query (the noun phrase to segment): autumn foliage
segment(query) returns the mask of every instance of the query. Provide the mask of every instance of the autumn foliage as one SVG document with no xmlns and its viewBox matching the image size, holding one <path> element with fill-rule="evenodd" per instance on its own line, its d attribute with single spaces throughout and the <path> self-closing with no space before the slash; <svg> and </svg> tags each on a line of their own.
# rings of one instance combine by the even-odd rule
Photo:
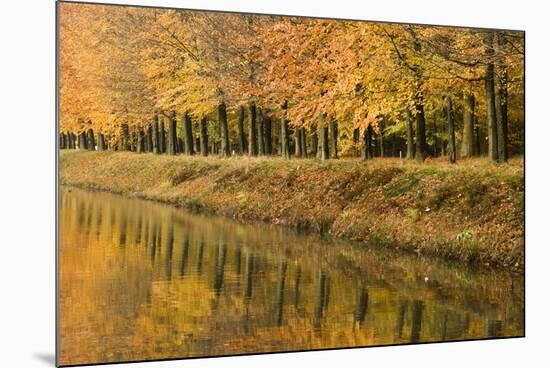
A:
<svg viewBox="0 0 550 368">
<path fill-rule="evenodd" d="M 330 152 L 330 157 L 363 153 L 363 157 L 399 155 L 415 155 L 421 162 L 426 157 L 460 151 L 460 157 L 487 154 L 494 160 L 504 161 L 512 154 L 523 152 L 524 36 L 521 32 L 301 18 L 62 3 L 60 9 L 60 113 L 62 148 L 82 147 L 147 152 L 158 146 L 157 153 L 168 152 L 168 141 L 180 152 L 274 154 L 325 157 L 318 151 Z M 169 136 L 169 124 L 176 124 L 173 142 Z M 194 144 L 195 150 L 183 150 L 186 144 Z M 454 147 L 455 131 L 461 150 Z M 83 134 L 82 142 L 75 143 L 79 134 Z M 198 149 L 201 142 L 209 147 Z M 185 128 L 186 116 L 190 129 Z"/>
</svg>

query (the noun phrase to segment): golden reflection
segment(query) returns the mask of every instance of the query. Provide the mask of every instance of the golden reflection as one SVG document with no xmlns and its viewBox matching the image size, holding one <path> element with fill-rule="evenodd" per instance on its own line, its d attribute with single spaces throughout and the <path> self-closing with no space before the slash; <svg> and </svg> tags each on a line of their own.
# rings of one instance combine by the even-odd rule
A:
<svg viewBox="0 0 550 368">
<path fill-rule="evenodd" d="M 313 235 L 298 234 L 288 229 L 263 224 L 245 225 L 221 218 L 195 214 L 159 204 L 102 193 L 93 193 L 62 187 L 60 207 L 61 244 L 60 249 L 60 292 L 61 364 L 76 364 L 264 352 L 407 343 L 523 335 L 523 278 L 503 273 L 476 271 L 345 242 L 325 240 Z"/>
</svg>

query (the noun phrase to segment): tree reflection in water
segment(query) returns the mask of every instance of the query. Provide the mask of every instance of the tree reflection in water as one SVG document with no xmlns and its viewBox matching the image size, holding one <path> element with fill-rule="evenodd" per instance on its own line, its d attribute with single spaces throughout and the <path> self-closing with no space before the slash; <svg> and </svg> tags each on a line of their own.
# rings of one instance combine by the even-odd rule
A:
<svg viewBox="0 0 550 368">
<path fill-rule="evenodd" d="M 191 213 L 164 205 L 107 194 L 62 188 L 60 204 L 60 252 L 61 364 L 72 364 L 261 352 L 330 348 L 523 335 L 523 281 L 521 277 L 497 272 L 483 272 L 417 257 L 411 257 L 352 243 L 326 239 L 280 227 L 262 224 L 244 225 L 222 218 Z M 423 281 L 428 273 L 430 282 Z"/>
</svg>

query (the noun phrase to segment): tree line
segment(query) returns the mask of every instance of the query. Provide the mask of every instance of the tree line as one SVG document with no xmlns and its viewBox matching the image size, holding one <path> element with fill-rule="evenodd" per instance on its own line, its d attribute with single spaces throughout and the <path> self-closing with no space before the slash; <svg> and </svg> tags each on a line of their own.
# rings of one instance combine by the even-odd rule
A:
<svg viewBox="0 0 550 368">
<path fill-rule="evenodd" d="M 396 156 L 422 161 L 429 156 L 446 156 L 452 164 L 460 157 L 486 156 L 494 161 L 505 162 L 511 155 L 523 153 L 524 109 L 524 36 L 522 32 L 412 25 L 403 25 L 273 16 L 264 16 L 62 3 L 60 20 L 60 147 L 192 155 L 275 155 L 326 159 L 346 156 L 375 157 Z"/>
</svg>

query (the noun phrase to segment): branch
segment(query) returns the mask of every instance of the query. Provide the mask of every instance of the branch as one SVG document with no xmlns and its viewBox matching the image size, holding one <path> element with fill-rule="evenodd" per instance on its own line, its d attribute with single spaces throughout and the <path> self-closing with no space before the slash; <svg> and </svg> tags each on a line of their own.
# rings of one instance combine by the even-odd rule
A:
<svg viewBox="0 0 550 368">
<path fill-rule="evenodd" d="M 396 45 L 394 40 L 394 36 L 390 35 L 384 27 L 383 30 L 386 35 L 390 40 L 394 49 L 396 52 L 399 58 L 404 64 L 404 65 L 414 73 L 418 73 L 418 72 L 417 68 L 411 66 L 400 52 Z"/>
</svg>

